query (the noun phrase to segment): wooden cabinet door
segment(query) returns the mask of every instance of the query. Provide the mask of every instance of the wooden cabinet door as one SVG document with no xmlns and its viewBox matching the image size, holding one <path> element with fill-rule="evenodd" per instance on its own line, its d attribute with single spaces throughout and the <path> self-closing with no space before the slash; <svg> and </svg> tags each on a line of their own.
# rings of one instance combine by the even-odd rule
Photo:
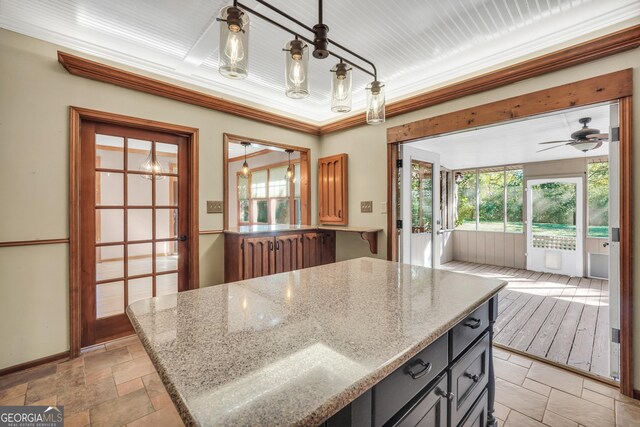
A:
<svg viewBox="0 0 640 427">
<path fill-rule="evenodd" d="M 275 273 L 286 272 L 301 269 L 303 268 L 302 255 L 302 234 L 291 234 L 287 235 L 275 236 Z"/>
<path fill-rule="evenodd" d="M 322 264 L 323 246 L 323 239 L 324 233 L 305 233 L 303 236 L 302 248 L 303 258 L 303 268 L 317 266 Z"/>
<path fill-rule="evenodd" d="M 269 275 L 274 273 L 274 237 L 254 237 L 243 239 L 243 279 L 247 279 Z"/>
<path fill-rule="evenodd" d="M 332 156 L 318 159 L 318 180 L 319 222 L 325 224 L 348 225 L 348 203 L 347 184 L 348 174 L 347 170 L 348 158 L 347 154 L 340 154 Z"/>
</svg>

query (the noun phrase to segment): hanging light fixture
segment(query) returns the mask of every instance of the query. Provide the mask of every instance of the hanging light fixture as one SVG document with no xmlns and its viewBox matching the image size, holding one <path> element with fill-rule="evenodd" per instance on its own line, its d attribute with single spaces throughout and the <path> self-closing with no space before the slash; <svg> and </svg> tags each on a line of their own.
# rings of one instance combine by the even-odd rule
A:
<svg viewBox="0 0 640 427">
<path fill-rule="evenodd" d="M 366 120 L 368 124 L 379 124 L 385 122 L 385 99 L 384 84 L 376 80 L 375 80 L 369 84 L 366 89 L 367 93 L 367 99 Z"/>
<path fill-rule="evenodd" d="M 341 60 L 331 71 L 333 75 L 331 82 L 332 105 L 330 109 L 334 112 L 347 112 L 351 111 L 351 103 L 352 99 L 351 95 L 352 77 L 351 72 L 352 68 L 348 68 L 348 65 Z"/>
<path fill-rule="evenodd" d="M 311 27 L 268 3 L 264 0 L 255 0 L 260 4 L 303 29 L 311 33 L 313 37 L 306 37 L 292 30 L 290 25 L 282 24 L 244 5 L 239 0 L 234 0 L 232 5 L 222 9 L 218 21 L 225 22 L 221 26 L 219 56 L 219 70 L 222 75 L 235 79 L 247 77 L 248 38 L 249 22 L 247 14 L 252 14 L 273 25 L 293 35 L 295 39 L 287 43 L 284 49 L 287 53 L 285 57 L 285 78 L 286 96 L 297 99 L 309 97 L 310 92 L 308 60 L 309 60 L 309 46 L 313 46 L 313 56 L 319 60 L 332 56 L 341 61 L 332 70 L 332 93 L 331 110 L 335 112 L 351 112 L 352 96 L 351 92 L 352 80 L 351 73 L 352 67 L 370 75 L 374 79 L 367 87 L 367 101 L 366 116 L 368 124 L 377 124 L 385 122 L 385 101 L 384 84 L 378 81 L 377 70 L 373 63 L 342 45 L 328 38 L 329 27 L 323 23 L 323 0 L 318 0 L 318 23 Z M 348 60 L 341 54 L 329 49 L 330 44 L 353 58 Z"/>
<path fill-rule="evenodd" d="M 164 173 L 162 165 L 154 158 L 153 153 L 153 148 L 150 148 L 149 152 L 145 160 L 139 165 L 139 170 L 146 173 L 140 176 L 148 180 L 153 180 L 155 176 L 155 180 L 162 180 L 166 178 L 164 175 L 157 175 Z"/>
<path fill-rule="evenodd" d="M 285 79 L 286 95 L 291 98 L 297 99 L 306 98 L 310 95 L 308 72 L 308 65 L 309 57 L 307 44 L 300 40 L 296 36 L 296 39 L 288 42 L 283 50 L 286 52 L 285 57 Z"/>
<path fill-rule="evenodd" d="M 218 51 L 219 57 L 219 71 L 223 76 L 234 79 L 242 79 L 247 77 L 248 53 L 249 19 L 247 15 L 236 6 L 230 6 L 222 9 L 218 21 L 225 22 L 220 27 L 220 42 Z"/>
<path fill-rule="evenodd" d="M 288 181 L 294 179 L 294 172 L 291 163 L 291 154 L 295 151 L 291 149 L 286 149 L 285 152 L 287 152 L 289 157 L 288 162 L 288 166 L 285 175 L 285 179 Z"/>
<path fill-rule="evenodd" d="M 456 184 L 460 184 L 463 182 L 464 178 L 462 173 L 461 172 L 457 172 L 456 171 L 454 180 Z"/>
<path fill-rule="evenodd" d="M 240 144 L 244 146 L 244 160 L 241 171 L 243 177 L 248 177 L 250 172 L 249 166 L 247 160 L 247 146 L 249 146 L 252 144 L 249 142 L 244 142 L 244 141 Z"/>
</svg>

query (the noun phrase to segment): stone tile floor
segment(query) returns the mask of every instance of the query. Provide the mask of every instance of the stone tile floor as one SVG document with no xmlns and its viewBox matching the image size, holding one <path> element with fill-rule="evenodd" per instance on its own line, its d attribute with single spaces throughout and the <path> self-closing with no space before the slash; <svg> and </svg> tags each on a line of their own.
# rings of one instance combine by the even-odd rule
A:
<svg viewBox="0 0 640 427">
<path fill-rule="evenodd" d="M 65 426 L 181 426 L 182 422 L 138 338 L 134 336 L 111 342 L 93 349 L 75 360 L 52 363 L 5 376 L 0 378 L 0 405 L 65 405 Z M 494 358 L 497 378 L 496 393 L 496 413 L 500 426 L 511 427 L 545 426 L 556 427 L 572 426 L 577 427 L 640 426 L 640 402 L 621 395 L 616 388 L 526 357 L 496 348 Z"/>
</svg>

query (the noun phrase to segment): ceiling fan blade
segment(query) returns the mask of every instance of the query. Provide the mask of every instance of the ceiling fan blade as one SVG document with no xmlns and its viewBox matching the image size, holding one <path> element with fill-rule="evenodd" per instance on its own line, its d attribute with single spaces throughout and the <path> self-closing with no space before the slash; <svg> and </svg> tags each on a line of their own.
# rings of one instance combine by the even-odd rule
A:
<svg viewBox="0 0 640 427">
<path fill-rule="evenodd" d="M 567 143 L 575 141 L 573 140 L 560 140 L 556 141 L 550 141 L 538 143 L 542 145 L 543 144 L 561 143 Z"/>
<path fill-rule="evenodd" d="M 549 150 L 556 148 L 562 147 L 570 144 L 562 144 L 560 145 L 559 145 L 542 149 L 537 151 L 537 153 L 538 153 Z"/>
<path fill-rule="evenodd" d="M 604 140 L 608 140 L 609 136 L 607 133 L 602 133 L 600 134 L 591 134 L 586 136 L 587 139 L 593 139 Z"/>
</svg>

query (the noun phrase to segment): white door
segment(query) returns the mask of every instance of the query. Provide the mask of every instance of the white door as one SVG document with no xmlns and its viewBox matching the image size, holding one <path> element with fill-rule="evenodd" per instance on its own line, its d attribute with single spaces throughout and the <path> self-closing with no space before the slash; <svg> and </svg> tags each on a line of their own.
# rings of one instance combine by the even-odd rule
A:
<svg viewBox="0 0 640 427">
<path fill-rule="evenodd" d="M 616 136 L 619 125 L 618 104 L 613 104 L 610 109 L 609 176 L 609 302 L 610 332 L 616 332 L 610 341 L 610 375 L 615 378 L 619 378 L 619 367 L 620 347 L 619 340 L 620 320 L 619 316 L 620 298 L 620 257 L 619 224 L 620 213 L 619 208 L 619 140 Z"/>
<path fill-rule="evenodd" d="M 402 146 L 402 183 L 401 187 L 402 227 L 401 239 L 402 243 L 402 249 L 401 258 L 403 263 L 436 268 L 440 265 L 440 248 L 438 231 L 440 230 L 439 200 L 440 188 L 439 178 L 440 174 L 440 161 L 439 154 L 429 152 L 406 146 Z"/>
<path fill-rule="evenodd" d="M 583 178 L 530 179 L 527 184 L 527 270 L 540 271 L 579 277 L 583 277 Z"/>
</svg>

